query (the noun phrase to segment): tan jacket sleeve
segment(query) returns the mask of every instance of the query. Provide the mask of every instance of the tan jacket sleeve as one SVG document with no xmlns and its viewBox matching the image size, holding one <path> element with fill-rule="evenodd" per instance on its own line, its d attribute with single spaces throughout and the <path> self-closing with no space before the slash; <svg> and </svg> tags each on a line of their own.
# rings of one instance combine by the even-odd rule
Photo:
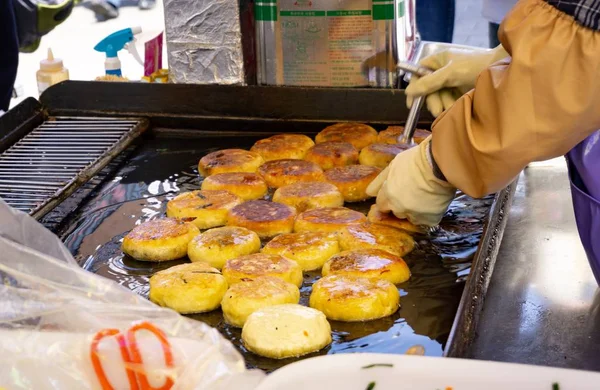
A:
<svg viewBox="0 0 600 390">
<path fill-rule="evenodd" d="M 528 163 L 563 155 L 593 132 L 600 128 L 600 33 L 580 26 L 573 19 L 540 0 L 521 0 L 501 24 L 500 40 L 512 58 L 494 64 L 480 75 L 473 90 L 460 99 L 433 124 L 432 149 L 434 159 L 449 183 L 471 196 L 479 197 L 498 191 L 510 183 Z"/>
</svg>

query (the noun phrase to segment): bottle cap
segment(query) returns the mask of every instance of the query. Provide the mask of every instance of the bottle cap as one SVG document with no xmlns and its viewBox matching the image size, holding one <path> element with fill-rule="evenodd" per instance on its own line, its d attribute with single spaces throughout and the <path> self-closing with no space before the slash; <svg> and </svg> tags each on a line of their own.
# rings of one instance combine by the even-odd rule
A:
<svg viewBox="0 0 600 390">
<path fill-rule="evenodd" d="M 63 61 L 60 59 L 55 59 L 53 55 L 52 51 L 49 47 L 48 51 L 48 55 L 47 59 L 41 60 L 40 63 L 40 69 L 46 71 L 53 72 L 62 70 L 63 66 Z"/>
</svg>

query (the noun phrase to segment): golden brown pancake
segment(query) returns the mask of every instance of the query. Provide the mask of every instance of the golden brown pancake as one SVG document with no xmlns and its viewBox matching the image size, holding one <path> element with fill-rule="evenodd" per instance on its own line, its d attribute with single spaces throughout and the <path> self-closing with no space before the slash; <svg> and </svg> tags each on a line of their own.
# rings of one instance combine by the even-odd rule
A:
<svg viewBox="0 0 600 390">
<path fill-rule="evenodd" d="M 122 244 L 122 251 L 137 260 L 144 261 L 152 261 L 157 262 L 175 260 L 186 256 L 188 244 L 194 237 L 200 233 L 198 228 L 194 224 L 173 218 L 162 218 L 148 221 L 136 227 L 130 232 L 125 237 Z"/>
<path fill-rule="evenodd" d="M 167 203 L 167 216 L 172 218 L 189 219 L 200 229 L 207 229 L 225 225 L 227 222 L 227 218 L 229 210 L 243 202 L 241 198 L 227 191 L 219 190 L 201 190 L 182 193 Z"/>
<path fill-rule="evenodd" d="M 358 151 L 372 143 L 376 142 L 378 134 L 376 130 L 367 125 L 359 123 L 339 123 L 327 127 L 319 133 L 317 135 L 315 139 L 317 144 L 325 142 L 333 142 L 337 141 L 342 142 L 350 142 Z"/>
<path fill-rule="evenodd" d="M 323 142 L 325 143 L 320 143 L 309 149 L 305 157 L 305 160 L 313 162 L 319 165 L 322 169 L 326 170 L 335 167 L 357 164 L 359 155 L 358 150 L 351 144 L 347 142 Z"/>
<path fill-rule="evenodd" d="M 217 269 L 203 263 L 187 263 L 172 267 L 154 274 L 149 281 L 150 288 L 149 299 L 160 306 L 167 307 L 183 314 L 199 313 L 211 311 L 218 308 L 228 287 L 226 280 Z"/>
<path fill-rule="evenodd" d="M 400 219 L 391 213 L 384 213 L 379 210 L 376 204 L 371 206 L 371 207 L 367 217 L 370 222 L 377 224 L 387 225 L 407 232 L 408 233 L 423 233 L 423 230 L 406 219 Z"/>
<path fill-rule="evenodd" d="M 259 237 L 256 233 L 245 228 L 239 227 L 227 226 L 208 230 L 195 237 L 188 245 L 188 256 L 192 262 L 204 262 L 216 268 L 221 269 L 227 260 L 241 256 L 259 252 L 261 246 L 261 242 Z"/>
<path fill-rule="evenodd" d="M 241 149 L 226 149 L 210 153 L 201 158 L 198 168 L 200 174 L 205 177 L 215 174 L 231 172 L 246 172 L 255 173 L 264 161 L 261 156 L 257 153 Z"/>
<path fill-rule="evenodd" d="M 399 306 L 399 293 L 396 287 L 387 280 L 341 275 L 330 275 L 322 278 L 313 285 L 310 297 L 310 306 L 324 313 L 328 319 L 349 322 L 366 321 L 386 317 L 396 312 Z"/>
<path fill-rule="evenodd" d="M 273 237 L 279 234 L 290 233 L 293 229 L 296 212 L 294 208 L 280 203 L 260 200 L 249 201 L 235 207 L 230 211 L 228 219 L 228 226 L 238 226 L 246 228 L 255 232 L 262 238 L 268 238 Z"/>
<path fill-rule="evenodd" d="M 377 141 L 378 143 L 395 144 L 399 143 L 398 141 L 398 137 L 401 136 L 404 131 L 404 126 L 390 126 L 385 130 L 380 132 Z M 428 131 L 421 129 L 416 129 L 413 135 L 413 139 L 414 143 L 419 144 L 432 133 Z"/>
<path fill-rule="evenodd" d="M 410 277 L 410 271 L 403 259 L 388 252 L 378 249 L 359 249 L 361 250 L 345 251 L 331 257 L 324 265 L 322 271 L 322 276 L 335 275 L 348 275 L 352 276 L 386 280 L 394 284 L 398 284 L 407 281 Z"/>
<path fill-rule="evenodd" d="M 242 256 L 227 261 L 222 271 L 230 286 L 248 279 L 253 279 L 262 276 L 271 276 L 280 278 L 299 287 L 302 285 L 303 279 L 302 269 L 299 264 L 292 260 L 279 255 L 259 253 Z"/>
<path fill-rule="evenodd" d="M 236 327 L 242 327 L 250 314 L 262 308 L 282 304 L 296 304 L 299 302 L 300 294 L 298 287 L 277 277 L 269 276 L 262 276 L 255 278 L 240 282 L 233 285 L 228 289 L 221 303 L 224 317 L 227 323 Z"/>
<path fill-rule="evenodd" d="M 238 196 L 244 200 L 254 200 L 264 198 L 268 192 L 268 186 L 262 177 L 256 173 L 236 172 L 216 174 L 203 179 L 201 190 L 226 190 Z"/>
<path fill-rule="evenodd" d="M 359 156 L 359 160 L 360 164 L 364 165 L 377 167 L 383 169 L 394 159 L 396 155 L 417 145 L 397 144 L 374 143 L 362 149 Z"/>
<path fill-rule="evenodd" d="M 259 169 L 259 173 L 265 180 L 270 188 L 278 188 L 287 185 L 299 182 L 318 181 L 324 181 L 323 170 L 315 163 L 303 160 L 285 159 L 287 160 L 275 160 L 264 163 Z"/>
<path fill-rule="evenodd" d="M 342 194 L 346 202 L 356 202 L 365 200 L 370 197 L 366 192 L 368 186 L 381 172 L 381 168 L 363 165 L 351 165 L 343 167 L 337 167 L 326 171 L 325 175 L 327 182 L 335 185 Z"/>
<path fill-rule="evenodd" d="M 250 150 L 260 154 L 265 161 L 285 159 L 303 159 L 306 153 L 315 144 L 310 138 L 305 135 L 297 134 L 279 134 L 268 138 L 257 141 Z"/>
<path fill-rule="evenodd" d="M 298 215 L 294 227 L 294 232 L 316 232 L 337 233 L 343 227 L 350 224 L 359 224 L 366 221 L 365 215 L 359 212 L 343 207 L 336 207 L 334 208 L 327 208 L 308 210 Z"/>
<path fill-rule="evenodd" d="M 344 200 L 343 196 L 337 188 L 332 184 L 324 182 L 300 182 L 281 187 L 274 192 L 273 201 L 282 203 L 294 207 L 298 212 L 302 212 L 308 210 L 316 208 L 335 207 L 339 207 L 343 206 Z"/>
<path fill-rule="evenodd" d="M 328 259 L 340 251 L 338 239 L 335 234 L 331 233 L 317 232 L 307 232 L 303 233 L 293 233 L 280 235 L 274 238 L 264 246 L 261 252 L 269 254 L 277 254 L 296 261 L 305 271 L 315 270 L 321 268 Z"/>
<path fill-rule="evenodd" d="M 366 222 L 361 224 L 348 225 L 342 228 L 338 234 L 340 245 L 342 250 L 371 249 L 380 249 L 400 257 L 404 256 L 413 250 L 415 244 L 413 238 L 405 232 L 389 226 Z"/>
</svg>

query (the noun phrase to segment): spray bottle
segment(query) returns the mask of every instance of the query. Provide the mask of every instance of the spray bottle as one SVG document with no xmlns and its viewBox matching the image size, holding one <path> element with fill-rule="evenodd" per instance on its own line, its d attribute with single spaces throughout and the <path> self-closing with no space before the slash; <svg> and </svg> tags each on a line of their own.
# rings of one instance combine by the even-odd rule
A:
<svg viewBox="0 0 600 390">
<path fill-rule="evenodd" d="M 106 37 L 94 47 L 94 50 L 106 53 L 105 68 L 106 75 L 122 76 L 121 67 L 121 63 L 118 57 L 118 52 L 125 48 L 143 67 L 143 63 L 135 46 L 135 35 L 141 33 L 141 27 L 133 27 L 118 31 Z"/>
</svg>

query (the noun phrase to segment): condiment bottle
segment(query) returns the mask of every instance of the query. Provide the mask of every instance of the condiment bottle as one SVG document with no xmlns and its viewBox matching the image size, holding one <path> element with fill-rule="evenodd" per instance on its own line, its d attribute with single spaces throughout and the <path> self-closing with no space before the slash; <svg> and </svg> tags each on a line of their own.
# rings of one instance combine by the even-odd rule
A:
<svg viewBox="0 0 600 390">
<path fill-rule="evenodd" d="M 49 47 L 47 59 L 41 60 L 40 63 L 40 68 L 36 74 L 38 89 L 40 94 L 49 87 L 65 80 L 69 80 L 69 72 L 63 65 L 63 61 L 60 59 L 54 57 L 51 49 Z"/>
</svg>

